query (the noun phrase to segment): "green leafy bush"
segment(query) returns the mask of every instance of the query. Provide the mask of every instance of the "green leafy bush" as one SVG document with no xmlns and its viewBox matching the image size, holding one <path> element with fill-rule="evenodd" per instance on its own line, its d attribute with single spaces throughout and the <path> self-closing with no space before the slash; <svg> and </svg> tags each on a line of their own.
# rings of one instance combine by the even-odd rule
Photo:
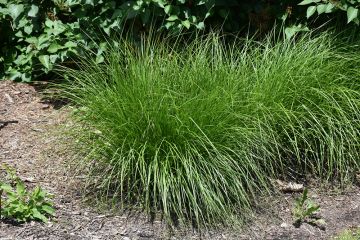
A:
<svg viewBox="0 0 360 240">
<path fill-rule="evenodd" d="M 24 222 L 32 220 L 36 220 L 44 222 L 47 222 L 47 216 L 53 216 L 55 211 L 54 212 L 53 203 L 49 201 L 50 195 L 43 190 L 39 186 L 35 187 L 33 191 L 29 192 L 26 187 L 23 181 L 15 175 L 12 169 L 7 168 L 7 171 L 10 177 L 11 181 L 8 183 L 4 182 L 0 182 L 0 218 L 2 217 L 6 219 L 15 220 L 19 222 Z"/>
<path fill-rule="evenodd" d="M 63 63 L 69 59 L 81 54 L 81 49 L 92 49 L 97 52 L 99 63 L 103 59 L 101 55 L 106 48 L 107 41 L 101 40 L 102 36 L 110 36 L 112 32 L 122 30 L 127 19 L 132 21 L 131 28 L 137 32 L 147 29 L 152 23 L 159 27 L 173 31 L 178 31 L 182 28 L 188 29 L 192 28 L 203 29 L 205 19 L 209 16 L 209 12 L 213 5 L 212 1 L 185 1 L 179 0 L 175 1 L 155 0 L 137 1 L 63 0 L 53 0 L 44 2 L 40 0 L 0 0 L 0 41 L 3 43 L 0 50 L 1 73 L 0 78 L 7 78 L 15 80 L 31 81 L 32 77 L 37 77 L 43 73 L 48 73 L 56 63 Z M 98 44 L 94 44 L 93 40 L 97 40 Z"/>
<path fill-rule="evenodd" d="M 81 158 L 80 166 L 89 171 L 89 192 L 97 192 L 103 197 L 122 203 L 124 207 L 138 205 L 150 214 L 159 210 L 170 223 L 174 219 L 184 222 L 188 220 L 198 225 L 205 225 L 209 223 L 231 223 L 237 216 L 246 215 L 258 195 L 269 190 L 269 178 L 300 174 L 311 174 L 326 179 L 339 179 L 344 181 L 351 178 L 360 167 L 360 127 L 359 122 L 360 97 L 359 72 L 360 57 L 358 48 L 349 46 L 343 47 L 326 34 L 316 37 L 307 34 L 295 40 L 274 42 L 272 36 L 261 42 L 237 39 L 233 44 L 227 45 L 215 33 L 206 38 L 198 38 L 184 47 L 172 39 L 143 40 L 141 44 L 134 44 L 126 40 L 121 40 L 118 47 L 109 50 L 102 65 L 97 64 L 96 57 L 87 56 L 79 63 L 78 70 L 64 69 L 63 74 L 69 74 L 69 84 L 64 87 L 64 93 L 77 107 L 73 117 L 78 123 L 74 128 L 74 135 Z"/>
<path fill-rule="evenodd" d="M 9 79 L 25 81 L 30 81 L 34 78 L 39 78 L 43 75 L 50 72 L 56 64 L 61 63 L 67 65 L 71 65 L 74 58 L 82 54 L 84 49 L 96 52 L 98 64 L 103 61 L 103 53 L 109 45 L 115 44 L 104 40 L 104 36 L 108 37 L 117 32 L 125 32 L 130 30 L 137 35 L 145 34 L 150 29 L 175 33 L 208 30 L 221 27 L 225 32 L 245 33 L 257 31 L 262 34 L 266 33 L 271 30 L 276 19 L 283 19 L 288 27 L 285 33 L 290 37 L 300 31 L 307 31 L 306 18 L 314 15 L 333 12 L 338 9 L 346 11 L 348 16 L 348 21 L 358 23 L 359 18 L 358 13 L 359 1 L 351 0 L 336 1 L 320 0 L 306 0 L 302 2 L 295 0 L 284 0 L 280 1 L 264 0 L 241 1 L 231 0 L 121 0 L 51 0 L 47 1 L 35 0 L 0 0 L 0 41 L 2 45 L 0 51 L 0 79 Z"/>
<path fill-rule="evenodd" d="M 317 14 L 319 15 L 332 13 L 338 10 L 344 11 L 346 13 L 347 17 L 347 23 L 353 22 L 359 25 L 360 14 L 359 13 L 360 4 L 360 0 L 334 0 L 336 1 L 330 0 L 304 0 L 298 4 L 300 5 L 304 5 L 308 6 L 306 13 L 306 17 L 309 18 L 314 15 Z"/>
</svg>

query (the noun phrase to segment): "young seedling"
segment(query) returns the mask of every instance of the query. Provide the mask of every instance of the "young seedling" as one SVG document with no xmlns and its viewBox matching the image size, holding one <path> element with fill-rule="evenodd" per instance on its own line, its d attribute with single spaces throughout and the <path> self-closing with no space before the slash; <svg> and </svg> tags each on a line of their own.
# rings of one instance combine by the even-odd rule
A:
<svg viewBox="0 0 360 240">
<path fill-rule="evenodd" d="M 5 167 L 5 171 L 7 175 L 8 182 L 0 182 L 0 218 L 3 218 L 17 221 L 18 222 L 24 222 L 34 220 L 45 222 L 47 222 L 49 216 L 53 216 L 55 211 L 53 207 L 53 203 L 50 201 L 51 195 L 42 190 L 40 186 L 36 186 L 33 191 L 28 191 L 24 183 L 16 174 L 15 170 L 6 166 Z"/>
<path fill-rule="evenodd" d="M 324 228 L 325 222 L 322 218 L 317 218 L 313 215 L 316 213 L 320 210 L 320 205 L 317 204 L 312 200 L 308 197 L 308 189 L 306 188 L 305 187 L 301 197 L 295 199 L 295 205 L 293 209 L 294 225 L 296 227 L 300 227 L 301 224 L 305 222 L 318 227 L 322 229 Z"/>
</svg>

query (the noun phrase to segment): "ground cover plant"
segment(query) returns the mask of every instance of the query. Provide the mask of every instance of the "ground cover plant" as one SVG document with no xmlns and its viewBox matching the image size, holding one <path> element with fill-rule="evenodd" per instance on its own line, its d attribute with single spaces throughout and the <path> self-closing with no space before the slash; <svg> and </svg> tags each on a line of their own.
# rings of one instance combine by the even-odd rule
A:
<svg viewBox="0 0 360 240">
<path fill-rule="evenodd" d="M 105 55 L 104 64 L 97 64 L 96 57 L 87 56 L 80 62 L 77 70 L 63 69 L 62 73 L 68 75 L 69 83 L 63 87 L 65 96 L 75 104 L 74 119 L 76 123 L 73 132 L 81 166 L 89 173 L 87 190 L 97 193 L 104 199 L 110 199 L 124 207 L 137 206 L 149 214 L 160 212 L 168 223 L 180 222 L 203 226 L 210 224 L 231 224 L 246 214 L 256 202 L 256 195 L 271 192 L 271 178 L 304 176 L 308 174 L 328 180 L 336 179 L 342 182 L 350 180 L 359 169 L 360 121 L 359 63 L 360 57 L 357 46 L 342 46 L 330 34 L 324 33 L 317 36 L 306 34 L 290 41 L 280 39 L 274 34 L 259 42 L 247 39 L 224 43 L 223 38 L 214 33 L 206 37 L 197 37 L 185 46 L 172 39 L 148 38 L 136 43 L 124 38 Z"/>
<path fill-rule="evenodd" d="M 6 181 L 0 180 L 0 220 L 12 220 L 21 223 L 28 221 L 35 220 L 44 222 L 48 222 L 48 217 L 53 217 L 55 212 L 52 201 L 50 201 L 51 195 L 44 191 L 40 186 L 36 186 L 32 191 L 29 191 L 22 180 L 16 175 L 16 170 L 4 165 L 6 176 Z"/>
<path fill-rule="evenodd" d="M 294 221 L 293 225 L 296 227 L 300 227 L 302 223 L 306 223 L 305 222 L 318 227 L 325 230 L 324 225 L 326 224 L 324 219 L 321 218 L 321 217 L 314 215 L 320 211 L 320 205 L 318 204 L 310 198 L 309 198 L 308 194 L 308 190 L 309 189 L 305 188 L 301 196 L 295 199 L 295 204 L 292 210 L 292 214 L 294 219 Z"/>
</svg>

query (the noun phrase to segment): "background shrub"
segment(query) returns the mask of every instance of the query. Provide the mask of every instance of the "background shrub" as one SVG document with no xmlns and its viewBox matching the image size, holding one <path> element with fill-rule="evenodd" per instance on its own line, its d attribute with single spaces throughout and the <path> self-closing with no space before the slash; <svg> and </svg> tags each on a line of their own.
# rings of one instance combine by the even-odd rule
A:
<svg viewBox="0 0 360 240">
<path fill-rule="evenodd" d="M 264 34 L 271 29 L 276 19 L 286 20 L 288 27 L 286 33 L 290 37 L 299 31 L 304 31 L 308 30 L 305 19 L 315 16 L 316 14 L 331 13 L 339 9 L 347 12 L 349 22 L 358 23 L 359 16 L 358 12 L 359 0 L 330 1 L 326 0 L 304 0 L 299 7 L 297 0 L 284 0 L 280 1 L 264 0 L 239 1 L 233 0 L 121 0 L 117 1 L 107 0 L 52 0 L 48 1 L 34 0 L 0 0 L 0 42 L 2 43 L 0 51 L 0 79 L 9 79 L 25 81 L 30 81 L 34 78 L 38 79 L 42 75 L 52 70 L 56 63 L 71 64 L 70 59 L 82 54 L 83 49 L 91 49 L 96 52 L 98 64 L 103 61 L 103 54 L 109 43 L 102 37 L 110 36 L 115 32 L 131 30 L 137 35 L 148 31 L 151 27 L 160 31 L 168 31 L 176 33 L 197 30 L 210 30 L 214 28 L 220 28 L 228 32 L 242 32 L 247 33 L 257 31 Z M 98 43 L 94 44 L 93 40 Z"/>
</svg>

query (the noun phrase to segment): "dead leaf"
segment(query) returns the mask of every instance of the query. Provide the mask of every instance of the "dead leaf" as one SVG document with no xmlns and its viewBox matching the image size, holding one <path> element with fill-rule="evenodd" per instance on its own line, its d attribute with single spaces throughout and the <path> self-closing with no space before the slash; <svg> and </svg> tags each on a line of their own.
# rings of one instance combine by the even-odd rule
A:
<svg viewBox="0 0 360 240">
<path fill-rule="evenodd" d="M 277 178 L 276 183 L 277 183 L 280 190 L 280 191 L 287 192 L 302 192 L 304 188 L 304 186 L 305 185 L 291 182 L 285 182 L 278 179 Z"/>
</svg>

